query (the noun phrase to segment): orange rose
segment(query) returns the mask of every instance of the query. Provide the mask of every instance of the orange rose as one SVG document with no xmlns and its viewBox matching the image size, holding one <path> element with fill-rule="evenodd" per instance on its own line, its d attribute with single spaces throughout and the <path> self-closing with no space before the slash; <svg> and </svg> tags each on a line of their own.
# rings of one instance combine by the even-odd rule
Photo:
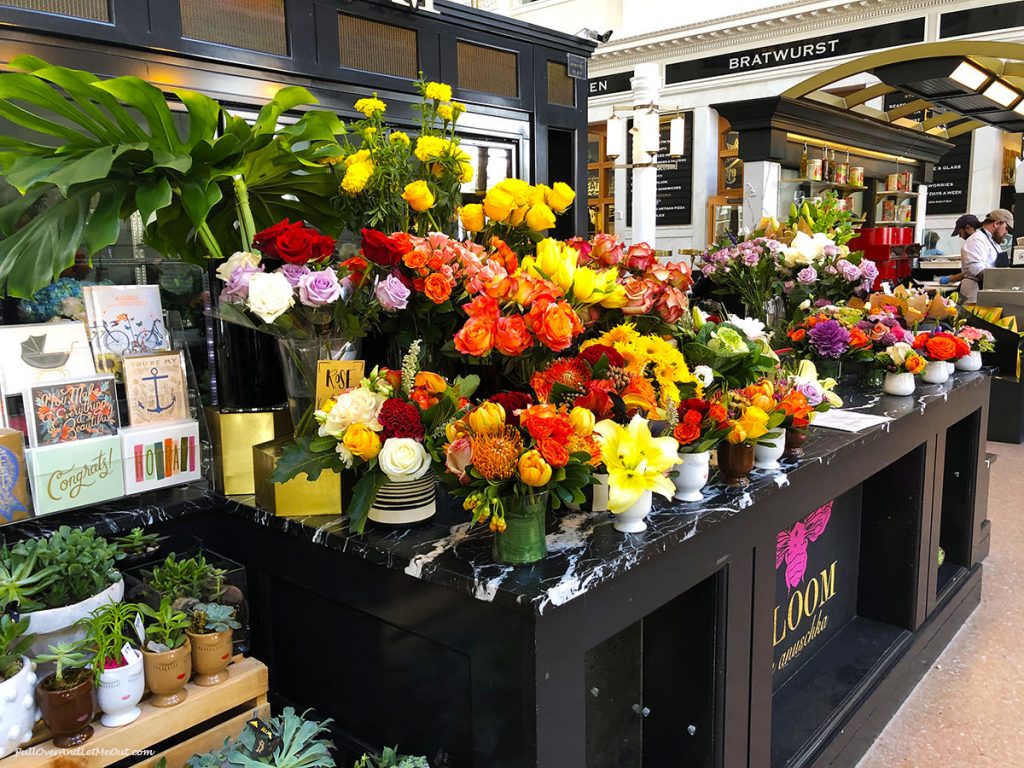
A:
<svg viewBox="0 0 1024 768">
<path fill-rule="evenodd" d="M 915 374 L 923 370 L 926 366 L 926 362 L 922 357 L 915 355 L 907 357 L 904 364 L 908 372 Z"/>
<path fill-rule="evenodd" d="M 646 414 L 657 408 L 657 398 L 652 384 L 646 379 L 640 376 L 634 376 L 630 382 L 620 393 L 630 415 L 640 411 Z"/>
<path fill-rule="evenodd" d="M 520 355 L 533 345 L 533 338 L 527 329 L 525 320 L 520 314 L 506 317 L 500 317 L 496 323 L 495 343 L 496 349 L 502 354 L 513 357 Z"/>
<path fill-rule="evenodd" d="M 544 459 L 553 467 L 563 467 L 568 463 L 569 455 L 564 443 L 554 438 L 544 438 L 537 441 L 537 446 Z"/>
<path fill-rule="evenodd" d="M 922 349 L 929 338 L 929 334 L 927 332 L 923 332 L 917 334 L 914 338 L 912 345 L 912 349 Z"/>
<path fill-rule="evenodd" d="M 340 263 L 347 270 L 353 286 L 357 287 L 361 285 L 364 279 L 366 271 L 368 267 L 368 262 L 363 258 L 358 256 L 354 256 Z"/>
<path fill-rule="evenodd" d="M 470 318 L 485 320 L 492 323 L 498 319 L 500 311 L 497 301 L 487 296 L 479 295 L 462 308 Z"/>
<path fill-rule="evenodd" d="M 574 432 L 572 424 L 566 415 L 560 414 L 555 406 L 548 404 L 529 406 L 519 414 L 521 427 L 527 431 L 533 439 L 538 440 L 553 438 L 564 444 Z"/>
<path fill-rule="evenodd" d="M 963 339 L 958 336 L 953 336 L 953 339 L 956 346 L 956 358 L 958 359 L 969 355 L 971 351 L 970 345 Z"/>
<path fill-rule="evenodd" d="M 439 273 L 433 273 L 426 278 L 424 286 L 424 292 L 431 301 L 436 304 L 442 304 L 450 297 L 452 288 L 447 278 L 443 275 Z"/>
<path fill-rule="evenodd" d="M 795 342 L 799 342 L 803 340 L 807 332 L 802 328 L 798 328 L 789 332 L 788 335 L 791 341 Z"/>
<path fill-rule="evenodd" d="M 539 341 L 550 349 L 557 352 L 562 351 L 571 346 L 573 338 L 584 331 L 579 317 L 575 311 L 566 301 L 556 302 L 539 302 L 534 304 L 527 316 L 527 324 L 536 335 Z"/>
<path fill-rule="evenodd" d="M 701 432 L 701 425 L 703 418 L 699 411 L 691 410 L 687 410 L 683 418 L 676 426 L 673 432 L 674 437 L 680 445 L 688 445 L 699 439 Z"/>
<path fill-rule="evenodd" d="M 412 391 L 409 396 L 416 404 L 420 409 L 424 411 L 428 410 L 439 402 L 439 399 L 425 389 L 417 388 Z"/>
<path fill-rule="evenodd" d="M 859 348 L 867 346 L 870 344 L 870 339 L 860 328 L 854 327 L 850 329 L 850 344 L 852 348 Z"/>
<path fill-rule="evenodd" d="M 719 429 L 724 428 L 728 420 L 728 413 L 726 408 L 720 404 L 714 402 L 709 408 L 708 415 L 716 424 Z"/>
<path fill-rule="evenodd" d="M 957 357 L 957 347 L 952 336 L 947 334 L 935 334 L 925 342 L 924 347 L 925 351 L 930 359 L 940 361 L 947 361 Z"/>
<path fill-rule="evenodd" d="M 794 424 L 797 419 L 805 419 L 812 409 L 808 404 L 806 396 L 800 392 L 795 390 L 788 393 L 779 404 L 779 407 L 788 415 L 794 418 Z"/>
<path fill-rule="evenodd" d="M 428 254 L 424 251 L 416 249 L 405 254 L 402 258 L 405 265 L 411 269 L 417 270 L 423 267 L 426 263 L 428 256 Z"/>
<path fill-rule="evenodd" d="M 481 318 L 470 318 L 462 328 L 454 335 L 454 343 L 456 348 L 460 353 L 478 357 L 484 356 L 490 353 L 494 345 L 495 329 L 495 324 Z"/>
<path fill-rule="evenodd" d="M 447 388 L 447 384 L 444 378 L 435 373 L 427 371 L 420 371 L 415 375 L 414 384 L 415 388 L 422 388 L 431 394 L 442 394 Z"/>
</svg>

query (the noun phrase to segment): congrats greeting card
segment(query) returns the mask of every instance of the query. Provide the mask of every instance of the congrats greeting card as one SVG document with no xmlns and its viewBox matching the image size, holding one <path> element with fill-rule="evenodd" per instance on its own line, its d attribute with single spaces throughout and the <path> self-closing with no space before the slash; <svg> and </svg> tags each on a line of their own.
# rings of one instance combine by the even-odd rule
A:
<svg viewBox="0 0 1024 768">
<path fill-rule="evenodd" d="M 130 424 L 134 426 L 187 419 L 190 415 L 183 354 L 179 351 L 170 351 L 122 358 Z"/>
<path fill-rule="evenodd" d="M 65 444 L 29 449 L 27 454 L 32 480 L 33 502 L 37 516 L 114 499 L 125 495 L 120 451 L 121 439 L 115 435 Z"/>
<path fill-rule="evenodd" d="M 6 523 L 30 517 L 26 467 L 23 444 L 24 440 L 21 431 L 9 429 L 0 429 L 0 519 L 0 523 Z"/>
<path fill-rule="evenodd" d="M 84 324 L 78 321 L 54 323 L 0 326 L 0 374 L 2 378 L 4 391 L 9 395 L 23 392 L 27 387 L 42 382 L 95 375 L 96 371 L 89 345 Z"/>
<path fill-rule="evenodd" d="M 126 493 L 136 493 L 185 483 L 201 479 L 201 467 L 198 422 L 193 419 L 145 426 L 125 428 L 121 430 L 124 482 Z"/>
<path fill-rule="evenodd" d="M 83 286 L 83 299 L 86 309 L 89 338 L 97 370 L 121 375 L 121 356 L 170 349 L 169 339 L 163 321 L 159 287 L 154 285 Z"/>
<path fill-rule="evenodd" d="M 26 409 L 28 416 L 30 445 L 40 447 L 117 434 L 119 420 L 114 379 L 110 375 L 34 386 L 28 389 L 25 396 Z"/>
</svg>

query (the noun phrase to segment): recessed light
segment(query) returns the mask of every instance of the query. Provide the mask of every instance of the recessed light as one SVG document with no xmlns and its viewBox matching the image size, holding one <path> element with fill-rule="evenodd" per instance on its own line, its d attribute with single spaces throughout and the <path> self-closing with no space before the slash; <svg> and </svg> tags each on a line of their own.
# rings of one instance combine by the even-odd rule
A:
<svg viewBox="0 0 1024 768">
<path fill-rule="evenodd" d="M 959 83 L 973 90 L 979 90 L 990 78 L 986 72 L 973 65 L 964 59 L 951 74 L 950 78 Z"/>
</svg>

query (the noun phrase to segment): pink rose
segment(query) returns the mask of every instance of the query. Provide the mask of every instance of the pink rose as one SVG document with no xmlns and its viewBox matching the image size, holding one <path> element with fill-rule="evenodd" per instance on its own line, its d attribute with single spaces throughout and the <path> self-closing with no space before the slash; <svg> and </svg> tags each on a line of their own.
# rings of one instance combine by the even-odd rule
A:
<svg viewBox="0 0 1024 768">
<path fill-rule="evenodd" d="M 649 314 L 658 298 L 659 286 L 654 281 L 644 278 L 629 277 L 624 283 L 627 300 L 627 304 L 621 308 L 622 314 L 632 315 Z"/>
<path fill-rule="evenodd" d="M 662 294 L 656 305 L 657 314 L 667 323 L 673 324 L 677 322 L 687 310 L 687 299 L 685 293 L 681 290 L 671 285 L 666 285 Z"/>
<path fill-rule="evenodd" d="M 470 479 L 466 470 L 472 462 L 472 444 L 469 438 L 461 437 L 452 442 L 448 447 L 446 453 L 446 469 L 458 478 L 461 484 L 467 485 Z"/>
<path fill-rule="evenodd" d="M 685 291 L 689 288 L 692 283 L 691 270 L 685 262 L 672 262 L 665 264 L 655 264 L 649 274 L 660 282 Z"/>
<path fill-rule="evenodd" d="M 590 256 L 594 260 L 598 261 L 607 266 L 614 266 L 622 260 L 623 256 L 623 244 L 612 235 L 602 233 L 595 236 Z"/>
<path fill-rule="evenodd" d="M 582 266 L 587 264 L 593 260 L 591 255 L 592 245 L 586 239 L 577 236 L 566 241 L 566 244 L 578 252 L 578 265 Z"/>
<path fill-rule="evenodd" d="M 626 253 L 626 265 L 631 269 L 638 271 L 644 272 L 650 269 L 658 262 L 654 250 L 646 243 L 636 243 L 629 247 Z"/>
</svg>

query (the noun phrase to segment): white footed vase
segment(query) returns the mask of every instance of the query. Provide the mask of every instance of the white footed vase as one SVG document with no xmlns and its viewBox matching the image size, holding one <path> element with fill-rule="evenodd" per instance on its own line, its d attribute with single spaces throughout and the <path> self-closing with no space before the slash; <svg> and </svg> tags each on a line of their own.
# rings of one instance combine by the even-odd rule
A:
<svg viewBox="0 0 1024 768">
<path fill-rule="evenodd" d="M 781 466 L 778 460 L 783 456 L 785 449 L 785 438 L 786 434 L 784 429 L 778 429 L 776 438 L 766 438 L 763 444 L 758 443 L 755 447 L 755 453 L 754 466 L 759 469 L 772 470 L 779 469 Z"/>
<path fill-rule="evenodd" d="M 13 676 L 0 684 L 0 758 L 11 754 L 31 738 L 34 724 L 39 716 L 34 694 L 37 677 L 35 670 L 35 664 L 23 655 L 21 669 Z"/>
<path fill-rule="evenodd" d="M 897 373 L 887 372 L 883 384 L 883 389 L 886 394 L 897 396 L 907 396 L 912 395 L 915 389 L 915 384 L 914 375 L 908 372 L 899 372 Z"/>
<path fill-rule="evenodd" d="M 922 378 L 925 382 L 933 384 L 944 384 L 948 379 L 950 374 L 949 365 L 946 361 L 928 361 L 922 374 Z"/>
<path fill-rule="evenodd" d="M 675 474 L 673 481 L 676 489 L 674 500 L 692 502 L 703 501 L 703 496 L 701 491 L 709 480 L 710 450 L 696 453 L 680 453 L 679 457 L 683 462 L 674 468 Z"/>
<path fill-rule="evenodd" d="M 101 673 L 96 691 L 98 705 L 102 711 L 101 722 L 104 726 L 111 727 L 123 726 L 135 721 L 141 714 L 138 704 L 142 697 L 145 687 L 143 660 L 141 653 L 135 651 L 132 661 L 120 667 L 105 669 Z"/>
<path fill-rule="evenodd" d="M 644 492 L 633 505 L 622 512 L 615 515 L 614 529 L 623 533 L 639 533 L 645 531 L 647 527 L 645 520 L 652 507 L 652 491 L 648 490 Z"/>
<path fill-rule="evenodd" d="M 954 364 L 956 370 L 969 372 L 979 370 L 982 366 L 982 359 L 980 351 L 975 350 L 970 352 L 968 355 L 957 360 Z"/>
</svg>

